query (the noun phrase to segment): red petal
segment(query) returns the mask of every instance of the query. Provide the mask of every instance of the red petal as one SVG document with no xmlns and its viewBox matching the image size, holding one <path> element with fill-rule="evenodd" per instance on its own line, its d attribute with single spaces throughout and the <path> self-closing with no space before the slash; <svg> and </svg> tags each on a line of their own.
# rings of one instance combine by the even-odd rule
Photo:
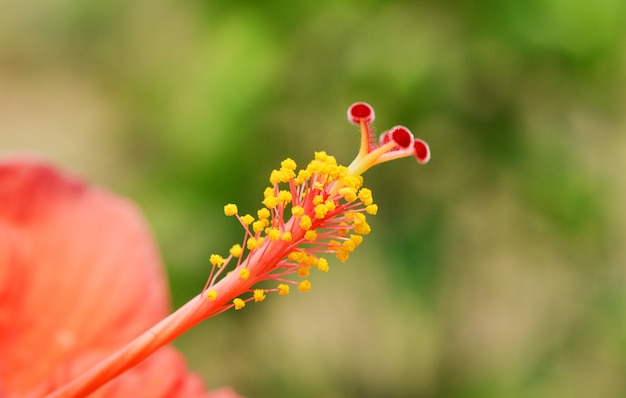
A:
<svg viewBox="0 0 626 398">
<path fill-rule="evenodd" d="M 102 190 L 87 187 L 81 182 L 62 175 L 51 167 L 40 162 L 23 159 L 0 163 L 0 359 L 0 390 L 4 396 L 20 396 L 33 391 L 48 391 L 62 385 L 72 377 L 125 344 L 166 315 L 169 308 L 165 277 L 152 237 L 140 214 L 131 203 Z M 181 383 L 187 376 L 181 359 L 173 367 L 159 362 L 159 356 L 153 356 L 131 371 L 110 383 L 117 388 L 133 380 L 143 386 L 156 385 L 171 388 L 171 383 Z"/>
</svg>

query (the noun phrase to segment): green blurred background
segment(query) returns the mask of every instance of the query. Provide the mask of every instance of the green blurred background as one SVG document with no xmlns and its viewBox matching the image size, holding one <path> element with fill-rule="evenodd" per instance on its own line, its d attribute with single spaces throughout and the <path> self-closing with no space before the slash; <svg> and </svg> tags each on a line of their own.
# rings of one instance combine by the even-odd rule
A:
<svg viewBox="0 0 626 398">
<path fill-rule="evenodd" d="M 223 216 L 222 205 L 234 201 L 244 213 L 257 211 L 269 173 L 287 155 L 304 165 L 316 150 L 326 150 L 345 164 L 357 153 L 358 133 L 345 119 L 346 108 L 354 101 L 366 100 L 376 108 L 378 131 L 401 123 L 430 143 L 434 158 L 421 168 L 411 158 L 378 167 L 365 176 L 381 210 L 371 221 L 373 232 L 346 264 L 332 261 L 330 274 L 314 275 L 311 293 L 269 298 L 265 303 L 210 319 L 175 342 L 210 389 L 226 384 L 252 397 L 626 397 L 626 65 L 626 3 L 622 0 L 436 1 L 268 2 L 141 0 L 96 1 L 0 1 L 0 150 L 34 150 L 85 177 L 135 201 L 151 223 L 170 275 L 174 307 L 200 292 L 210 268 L 208 257 L 213 252 L 223 253 L 243 236 L 236 222 Z"/>
</svg>

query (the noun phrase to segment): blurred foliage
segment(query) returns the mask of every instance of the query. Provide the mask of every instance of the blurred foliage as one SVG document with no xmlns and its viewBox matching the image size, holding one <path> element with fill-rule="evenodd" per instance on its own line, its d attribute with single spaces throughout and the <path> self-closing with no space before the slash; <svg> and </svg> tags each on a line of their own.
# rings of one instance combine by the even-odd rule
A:
<svg viewBox="0 0 626 398">
<path fill-rule="evenodd" d="M 155 231 L 171 278 L 174 305 L 180 305 L 204 286 L 210 253 L 223 252 L 240 238 L 239 226 L 222 216 L 222 204 L 235 201 L 243 211 L 256 211 L 270 171 L 287 155 L 303 165 L 316 150 L 326 150 L 346 164 L 357 151 L 357 133 L 344 119 L 347 105 L 361 99 L 376 107 L 380 132 L 396 124 L 404 124 L 430 143 L 434 159 L 424 168 L 407 159 L 378 167 L 365 176 L 381 208 L 366 242 L 347 264 L 334 263 L 330 274 L 315 278 L 310 294 L 270 299 L 262 305 L 209 320 L 177 341 L 192 369 L 202 374 L 211 388 L 227 384 L 252 397 L 403 397 L 626 397 L 626 210 L 626 135 L 626 3 L 621 0 L 462 1 L 256 2 L 142 0 L 98 2 L 9 0 L 0 3 L 0 149 L 33 150 L 133 200 L 142 208 Z"/>
</svg>

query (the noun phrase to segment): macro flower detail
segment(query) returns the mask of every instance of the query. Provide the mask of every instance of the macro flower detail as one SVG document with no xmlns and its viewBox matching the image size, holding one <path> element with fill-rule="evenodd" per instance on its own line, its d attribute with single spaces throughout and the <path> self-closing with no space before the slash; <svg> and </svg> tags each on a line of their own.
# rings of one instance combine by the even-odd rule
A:
<svg viewBox="0 0 626 398">
<path fill-rule="evenodd" d="M 331 268 L 327 257 L 334 256 L 344 263 L 371 230 L 366 217 L 378 213 L 372 191 L 363 186 L 362 174 L 373 166 L 390 160 L 414 156 L 419 163 L 426 163 L 430 157 L 429 147 L 424 141 L 415 138 L 406 127 L 397 126 L 383 133 L 377 140 L 370 125 L 374 119 L 374 110 L 368 103 L 357 102 L 348 109 L 348 120 L 361 128 L 361 143 L 358 155 L 349 166 L 339 165 L 335 158 L 322 151 L 315 152 L 313 160 L 304 168 L 298 169 L 295 161 L 289 158 L 282 161 L 280 167 L 270 172 L 269 185 L 263 192 L 262 206 L 256 213 L 256 217 L 250 214 L 240 215 L 238 207 L 231 203 L 224 206 L 224 214 L 238 220 L 244 230 L 243 242 L 232 245 L 226 257 L 217 253 L 210 256 L 209 261 L 212 266 L 208 279 L 201 293 L 117 351 L 63 386 L 50 393 L 48 397 L 86 396 L 134 366 L 200 322 L 230 309 L 241 310 L 250 302 L 262 302 L 268 294 L 289 295 L 292 286 L 302 292 L 307 292 L 313 287 L 308 278 L 312 269 L 326 273 Z M 260 282 L 269 282 L 276 282 L 275 287 L 259 287 Z"/>
<path fill-rule="evenodd" d="M 357 157 L 348 167 L 338 164 L 335 158 L 322 151 L 314 153 L 314 159 L 305 167 L 298 170 L 295 160 L 288 158 L 281 162 L 280 168 L 273 170 L 269 178 L 270 185 L 264 190 L 263 207 L 257 211 L 257 219 L 249 214 L 240 215 L 237 206 L 230 203 L 224 206 L 224 214 L 236 218 L 244 229 L 243 243 L 235 245 L 226 259 L 216 253 L 211 256 L 212 270 L 203 292 L 207 300 L 218 301 L 219 291 L 230 295 L 224 298 L 223 305 L 215 309 L 217 314 L 229 308 L 242 309 L 247 301 L 259 301 L 260 293 L 276 292 L 280 295 L 289 294 L 289 285 L 296 285 L 299 291 L 306 292 L 311 289 L 311 283 L 308 279 L 299 280 L 295 277 L 307 278 L 311 267 L 325 273 L 330 269 L 326 257 L 333 255 L 344 263 L 371 230 L 366 215 L 375 215 L 379 207 L 374 203 L 372 191 L 364 187 L 361 174 L 374 165 L 394 159 L 413 156 L 422 164 L 428 162 L 430 155 L 429 147 L 424 141 L 415 138 L 406 127 L 397 126 L 381 134 L 377 141 L 371 127 L 374 117 L 374 110 L 368 103 L 357 102 L 348 109 L 348 120 L 361 129 L 361 146 Z M 253 289 L 259 282 L 269 280 L 278 282 L 275 288 Z M 238 297 L 231 297 L 234 292 Z"/>
</svg>

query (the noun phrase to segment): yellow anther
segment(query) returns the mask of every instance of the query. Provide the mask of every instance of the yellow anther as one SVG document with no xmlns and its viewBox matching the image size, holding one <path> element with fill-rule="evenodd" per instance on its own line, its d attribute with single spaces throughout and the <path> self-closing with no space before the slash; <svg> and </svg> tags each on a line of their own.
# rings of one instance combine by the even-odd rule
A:
<svg viewBox="0 0 626 398">
<path fill-rule="evenodd" d="M 316 257 L 312 255 L 308 255 L 310 256 L 306 256 L 305 261 L 304 259 L 303 263 L 310 266 L 317 264 L 318 260 L 317 257 Z"/>
<path fill-rule="evenodd" d="M 264 290 L 262 289 L 255 289 L 253 295 L 254 301 L 256 302 L 260 302 L 264 300 L 266 296 L 266 294 Z"/>
<path fill-rule="evenodd" d="M 249 269 L 245 268 L 243 268 L 239 270 L 239 273 L 240 279 L 245 280 L 249 279 L 250 275 L 250 273 Z"/>
<path fill-rule="evenodd" d="M 328 211 L 328 209 L 326 205 L 324 204 L 318 204 L 314 209 L 316 218 L 321 219 L 325 217 Z"/>
<path fill-rule="evenodd" d="M 314 188 L 318 190 L 323 190 L 325 186 L 323 182 L 320 182 L 318 181 L 313 184 L 313 188 Z"/>
<path fill-rule="evenodd" d="M 261 236 L 260 236 L 257 240 L 257 242 L 259 246 L 262 245 L 263 241 L 264 243 L 265 237 Z"/>
<path fill-rule="evenodd" d="M 329 160 L 330 156 L 327 156 L 327 159 L 324 161 L 320 162 L 317 164 L 318 170 L 324 174 L 328 174 L 327 173 L 330 168 L 332 162 Z"/>
<path fill-rule="evenodd" d="M 341 180 L 341 181 L 345 187 L 347 187 L 357 189 L 361 187 L 363 181 L 362 176 L 356 176 L 349 174 L 344 176 Z"/>
<path fill-rule="evenodd" d="M 309 266 L 303 266 L 298 269 L 298 275 L 303 278 L 304 278 L 308 276 L 310 272 L 309 270 Z"/>
<path fill-rule="evenodd" d="M 235 298 L 233 301 L 234 306 L 235 310 L 239 310 L 245 307 L 245 301 L 239 298 Z"/>
<path fill-rule="evenodd" d="M 206 293 L 206 295 L 207 299 L 211 301 L 215 301 L 218 295 L 217 291 L 215 290 L 208 290 Z"/>
<path fill-rule="evenodd" d="M 222 266 L 224 264 L 225 260 L 222 256 L 216 254 L 212 254 L 209 260 L 212 265 L 218 267 L 218 268 Z"/>
<path fill-rule="evenodd" d="M 252 227 L 254 232 L 257 233 L 262 232 L 265 227 L 265 220 L 258 220 L 252 223 Z"/>
<path fill-rule="evenodd" d="M 250 237 L 247 242 L 247 247 L 249 250 L 253 250 L 259 247 L 259 242 L 254 237 Z"/>
<path fill-rule="evenodd" d="M 306 169 L 302 169 L 304 170 L 299 170 L 298 175 L 296 179 L 299 183 L 300 184 L 309 179 L 310 179 L 312 174 L 310 170 Z"/>
<path fill-rule="evenodd" d="M 274 187 L 266 187 L 264 191 L 264 198 L 271 196 L 274 196 L 275 191 Z"/>
<path fill-rule="evenodd" d="M 292 251 L 287 256 L 289 260 L 298 262 L 299 263 L 304 263 L 306 259 L 307 255 L 306 253 L 297 251 Z"/>
<path fill-rule="evenodd" d="M 378 211 L 378 205 L 374 204 L 372 204 L 366 207 L 366 212 L 371 215 L 376 215 Z"/>
<path fill-rule="evenodd" d="M 308 230 L 312 227 L 312 223 L 311 218 L 307 215 L 303 215 L 300 221 L 299 226 L 304 230 Z"/>
<path fill-rule="evenodd" d="M 324 202 L 324 199 L 322 195 L 317 195 L 313 198 L 312 202 L 314 205 L 318 205 Z"/>
<path fill-rule="evenodd" d="M 247 214 L 242 217 L 241 218 L 242 223 L 247 226 L 251 224 L 254 220 L 254 217 L 249 214 Z"/>
<path fill-rule="evenodd" d="M 271 184 L 278 184 L 280 181 L 281 183 L 281 173 L 280 171 L 275 169 L 271 172 L 269 181 L 270 181 Z"/>
<path fill-rule="evenodd" d="M 279 284 L 278 287 L 278 294 L 281 295 L 285 295 L 289 294 L 289 285 L 285 284 Z"/>
<path fill-rule="evenodd" d="M 316 230 L 308 230 L 305 234 L 305 239 L 309 241 L 315 241 L 317 238 L 317 233 L 314 231 Z"/>
<path fill-rule="evenodd" d="M 311 285 L 310 281 L 306 280 L 304 280 L 298 285 L 298 289 L 302 292 L 307 292 L 311 289 Z"/>
<path fill-rule="evenodd" d="M 357 245 L 354 240 L 347 240 L 343 242 L 342 247 L 343 249 L 349 251 L 347 252 L 351 252 L 355 250 Z"/>
<path fill-rule="evenodd" d="M 341 262 L 345 262 L 349 257 L 349 252 L 343 251 L 341 251 L 341 250 L 337 252 L 336 256 Z"/>
<path fill-rule="evenodd" d="M 276 207 L 278 204 L 278 198 L 274 196 L 267 196 L 262 202 L 268 209 L 272 209 Z"/>
<path fill-rule="evenodd" d="M 350 234 L 350 240 L 353 241 L 356 246 L 360 245 L 362 243 L 363 239 L 364 238 L 360 235 L 356 235 L 352 234 L 351 236 Z"/>
<path fill-rule="evenodd" d="M 354 226 L 354 232 L 358 234 L 365 235 L 369 234 L 371 232 L 371 228 L 367 222 L 363 221 L 364 222 L 355 222 L 353 228 Z"/>
<path fill-rule="evenodd" d="M 352 202 L 356 200 L 357 196 L 356 191 L 356 189 L 351 187 L 344 187 L 339 190 L 339 194 L 348 202 Z"/>
<path fill-rule="evenodd" d="M 324 272 L 328 272 L 329 270 L 329 266 L 328 261 L 324 258 L 319 258 L 318 262 L 317 263 L 317 269 L 320 271 Z"/>
<path fill-rule="evenodd" d="M 277 228 L 270 228 L 267 233 L 267 236 L 270 240 L 275 241 L 279 240 L 281 238 L 281 234 L 279 229 Z"/>
<path fill-rule="evenodd" d="M 295 173 L 294 170 L 288 168 L 282 167 L 281 166 L 280 173 L 280 182 L 286 183 L 290 181 L 291 179 L 295 177 Z"/>
<path fill-rule="evenodd" d="M 280 165 L 284 164 L 287 166 L 282 166 L 280 170 L 273 170 L 270 175 L 270 182 L 274 185 L 283 182 L 283 183 L 287 182 L 295 176 L 295 166 L 293 170 L 291 167 L 293 162 L 294 167 L 296 163 L 292 161 L 288 162 L 283 161 Z"/>
<path fill-rule="evenodd" d="M 224 214 L 227 216 L 232 216 L 236 214 L 237 214 L 238 210 L 237 206 L 234 204 L 230 204 L 230 203 L 224 206 Z"/>
<path fill-rule="evenodd" d="M 348 175 L 349 171 L 348 167 L 339 165 L 338 167 L 337 165 L 337 177 L 341 180 L 343 181 L 343 178 Z"/>
<path fill-rule="evenodd" d="M 290 170 L 296 170 L 297 166 L 295 161 L 290 158 L 287 158 L 281 162 L 281 168 L 287 169 Z"/>
<path fill-rule="evenodd" d="M 280 171 L 281 173 L 281 182 L 288 182 L 296 176 L 295 171 L 288 168 L 281 167 Z"/>
<path fill-rule="evenodd" d="M 325 204 L 327 211 L 332 211 L 336 209 L 336 206 L 334 201 L 330 199 L 327 199 L 324 204 Z"/>
<path fill-rule="evenodd" d="M 293 216 L 298 217 L 303 215 L 304 214 L 304 210 L 303 207 L 299 206 L 293 206 L 291 210 Z"/>
<path fill-rule="evenodd" d="M 291 202 L 292 198 L 292 193 L 286 190 L 281 190 L 278 195 L 278 198 L 281 204 L 283 205 L 287 203 Z"/>
<path fill-rule="evenodd" d="M 340 179 L 343 184 L 343 185 L 349 188 L 359 189 L 363 183 L 363 177 L 350 174 L 349 174 Z"/>
<path fill-rule="evenodd" d="M 314 152 L 315 161 L 316 160 L 322 162 L 326 161 L 328 157 L 327 153 L 325 151 L 321 151 L 319 152 Z"/>
<path fill-rule="evenodd" d="M 292 233 L 288 231 L 282 235 L 281 239 L 286 242 L 291 242 L 292 240 Z"/>
<path fill-rule="evenodd" d="M 237 258 L 241 256 L 242 252 L 242 248 L 239 244 L 235 244 L 230 248 L 229 252 L 233 257 Z"/>
<path fill-rule="evenodd" d="M 326 171 L 328 175 L 330 180 L 332 180 L 339 175 L 340 170 L 338 166 L 336 165 L 330 165 L 327 169 Z"/>
<path fill-rule="evenodd" d="M 359 199 L 363 202 L 365 206 L 369 206 L 373 203 L 373 199 L 371 190 L 367 188 L 361 188 L 358 193 Z"/>
<path fill-rule="evenodd" d="M 266 208 L 262 208 L 258 210 L 257 213 L 259 220 L 265 220 L 269 218 L 271 214 L 269 210 Z"/>
</svg>

